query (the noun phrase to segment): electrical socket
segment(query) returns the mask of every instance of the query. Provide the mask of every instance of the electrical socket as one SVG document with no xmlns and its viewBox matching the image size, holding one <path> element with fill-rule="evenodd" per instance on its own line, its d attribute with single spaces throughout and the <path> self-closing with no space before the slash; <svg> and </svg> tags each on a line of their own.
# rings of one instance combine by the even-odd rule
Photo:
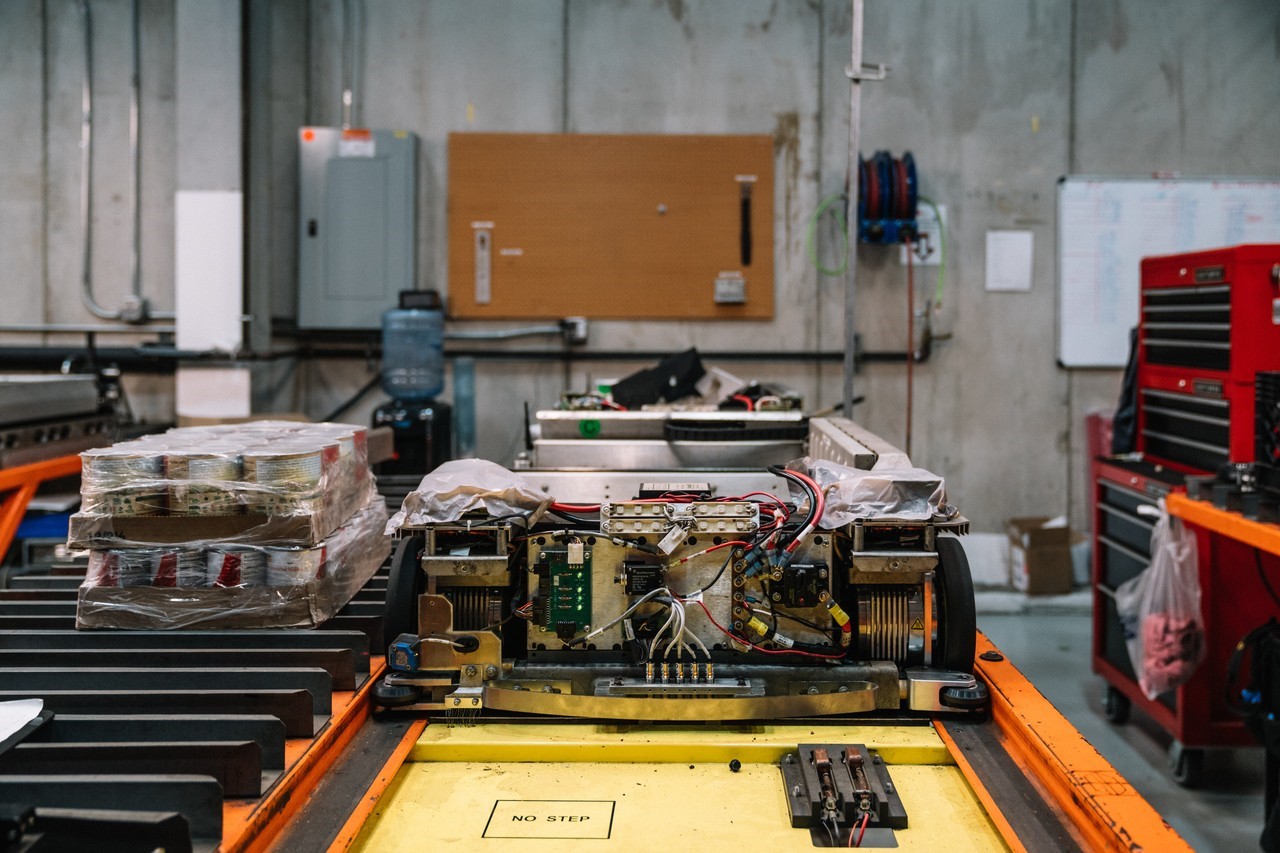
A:
<svg viewBox="0 0 1280 853">
<path fill-rule="evenodd" d="M 913 262 L 916 266 L 938 266 L 941 262 L 942 233 L 947 225 L 946 206 L 942 204 L 937 205 L 937 217 L 929 205 L 919 204 L 917 209 L 918 237 L 913 246 L 914 257 Z M 904 244 L 899 250 L 901 267 L 907 265 L 907 248 Z"/>
</svg>

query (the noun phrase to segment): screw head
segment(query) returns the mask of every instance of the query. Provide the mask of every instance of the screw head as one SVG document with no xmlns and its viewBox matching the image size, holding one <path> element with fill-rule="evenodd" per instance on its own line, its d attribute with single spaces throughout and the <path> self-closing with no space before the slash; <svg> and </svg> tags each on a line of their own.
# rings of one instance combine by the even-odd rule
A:
<svg viewBox="0 0 1280 853">
<path fill-rule="evenodd" d="M 497 677 L 498 673 L 497 667 L 493 665 L 488 665 L 490 666 L 486 666 L 485 673 L 485 677 L 488 679 L 492 679 Z"/>
<path fill-rule="evenodd" d="M 465 667 L 465 674 L 469 677 L 475 677 L 478 673 L 478 668 L 474 665 L 469 665 Z"/>
</svg>

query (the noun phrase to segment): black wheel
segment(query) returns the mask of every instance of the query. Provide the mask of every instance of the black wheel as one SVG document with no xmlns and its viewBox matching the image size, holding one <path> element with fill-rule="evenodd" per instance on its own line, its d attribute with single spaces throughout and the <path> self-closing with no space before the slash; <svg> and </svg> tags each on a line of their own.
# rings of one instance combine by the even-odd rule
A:
<svg viewBox="0 0 1280 853">
<path fill-rule="evenodd" d="M 935 665 L 943 669 L 967 673 L 973 672 L 976 644 L 976 616 L 973 581 L 966 555 L 958 539 L 941 537 L 937 539 L 938 569 L 935 573 L 936 599 L 938 606 L 938 646 Z"/>
<path fill-rule="evenodd" d="M 422 698 L 423 693 L 422 689 L 407 685 L 391 685 L 386 683 L 385 676 L 374 685 L 374 696 L 376 704 L 384 708 L 394 708 L 403 707 L 414 704 Z"/>
<path fill-rule="evenodd" d="M 425 536 L 414 536 L 401 540 L 392 559 L 389 576 L 384 611 L 384 641 L 389 646 L 402 633 L 416 634 L 418 630 L 417 608 L 419 596 L 425 588 L 425 576 L 420 563 L 420 556 L 425 545 Z"/>
<path fill-rule="evenodd" d="M 1103 702 L 1103 708 L 1106 719 L 1115 725 L 1122 725 L 1128 721 L 1132 707 L 1130 699 L 1114 687 L 1107 686 Z"/>
<path fill-rule="evenodd" d="M 1174 780 L 1182 787 L 1192 789 L 1200 786 L 1204 776 L 1205 754 L 1204 749 L 1186 748 L 1176 741 L 1171 746 L 1169 752 L 1169 762 Z"/>
</svg>

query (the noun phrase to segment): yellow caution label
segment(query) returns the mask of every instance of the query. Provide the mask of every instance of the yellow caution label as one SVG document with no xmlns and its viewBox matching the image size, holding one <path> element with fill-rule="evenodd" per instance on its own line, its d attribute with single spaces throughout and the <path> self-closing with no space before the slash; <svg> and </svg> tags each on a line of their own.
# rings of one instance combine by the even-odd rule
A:
<svg viewBox="0 0 1280 853">
<path fill-rule="evenodd" d="M 917 617 L 912 623 L 910 627 L 911 630 L 916 631 L 923 630 L 924 627 L 921 619 Z"/>
</svg>

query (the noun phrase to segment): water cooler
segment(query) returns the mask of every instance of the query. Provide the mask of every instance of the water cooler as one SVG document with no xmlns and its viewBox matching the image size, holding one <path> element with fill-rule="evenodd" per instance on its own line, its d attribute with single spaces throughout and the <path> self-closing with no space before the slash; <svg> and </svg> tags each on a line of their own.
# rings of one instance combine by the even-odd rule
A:
<svg viewBox="0 0 1280 853">
<path fill-rule="evenodd" d="M 383 315 L 383 353 L 381 383 L 383 390 L 393 399 L 374 410 L 373 426 L 388 426 L 393 430 L 393 459 L 378 465 L 379 476 L 421 476 L 452 457 L 452 407 L 435 398 L 444 388 L 444 359 L 443 355 L 444 315 L 440 295 L 434 290 L 401 291 L 398 306 Z"/>
</svg>

